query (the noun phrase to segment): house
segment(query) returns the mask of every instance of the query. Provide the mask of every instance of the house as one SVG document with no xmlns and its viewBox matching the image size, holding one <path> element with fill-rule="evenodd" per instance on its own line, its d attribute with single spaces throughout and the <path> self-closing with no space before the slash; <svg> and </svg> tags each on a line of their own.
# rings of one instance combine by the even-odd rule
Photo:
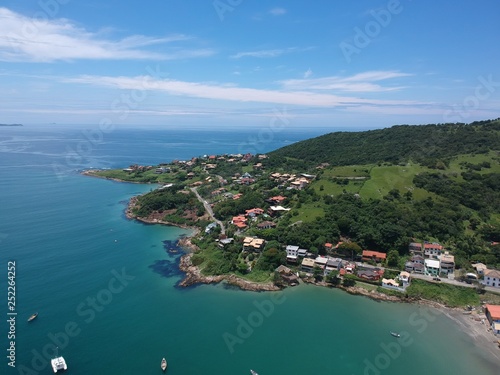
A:
<svg viewBox="0 0 500 375">
<path fill-rule="evenodd" d="M 423 255 L 422 244 L 422 243 L 413 242 L 409 244 L 409 250 L 410 254 L 419 255 Z"/>
<path fill-rule="evenodd" d="M 429 259 L 425 259 L 424 267 L 424 273 L 425 275 L 436 276 L 436 278 L 439 274 L 440 268 L 440 264 L 439 260 Z"/>
<path fill-rule="evenodd" d="M 286 200 L 286 197 L 279 195 L 277 196 L 269 197 L 267 201 L 274 204 L 279 204 Z"/>
<path fill-rule="evenodd" d="M 490 324 L 492 329 L 495 334 L 499 334 L 500 332 L 500 305 L 494 305 L 486 304 L 485 307 L 485 314 Z"/>
<path fill-rule="evenodd" d="M 356 274 L 360 279 L 362 279 L 374 281 L 379 281 L 382 276 L 379 271 L 377 271 L 374 269 L 370 269 L 368 270 L 358 270 Z"/>
<path fill-rule="evenodd" d="M 378 263 L 384 262 L 386 258 L 386 254 L 384 253 L 368 250 L 363 250 L 362 255 L 362 260 L 364 261 L 368 261 L 372 260 Z"/>
<path fill-rule="evenodd" d="M 205 229 L 205 233 L 210 233 L 213 229 L 217 227 L 217 223 L 215 222 L 213 222 L 209 224 Z"/>
<path fill-rule="evenodd" d="M 260 208 L 255 208 L 248 210 L 244 210 L 246 211 L 245 215 L 247 216 L 251 216 L 252 217 L 260 215 L 264 213 L 264 210 Z"/>
<path fill-rule="evenodd" d="M 320 256 L 318 256 L 314 261 L 316 267 L 318 267 L 324 270 L 328 261 L 328 258 Z"/>
<path fill-rule="evenodd" d="M 424 274 L 424 272 L 425 268 L 423 263 L 419 263 L 410 261 L 405 263 L 405 271 L 410 272 L 412 272 L 420 274 Z"/>
<path fill-rule="evenodd" d="M 305 257 L 302 261 L 301 268 L 302 271 L 307 272 L 312 272 L 313 269 L 315 265 L 315 263 L 314 259 L 306 258 Z"/>
<path fill-rule="evenodd" d="M 449 274 L 453 274 L 455 270 L 455 267 L 454 256 L 449 254 L 450 253 L 446 252 L 444 254 L 440 256 L 440 273 L 448 275 Z"/>
<path fill-rule="evenodd" d="M 231 224 L 235 225 L 238 229 L 243 229 L 247 227 L 247 219 L 245 216 L 241 215 L 240 215 L 232 218 Z"/>
<path fill-rule="evenodd" d="M 489 269 L 484 271 L 484 278 L 482 283 L 486 286 L 497 287 L 495 288 L 500 288 L 500 271 L 492 269 Z"/>
<path fill-rule="evenodd" d="M 279 265 L 275 270 L 277 272 L 281 274 L 290 274 L 292 273 L 291 269 L 283 265 Z"/>
<path fill-rule="evenodd" d="M 287 245 L 285 251 L 286 249 L 287 257 L 287 261 L 292 263 L 296 263 L 297 262 L 299 246 L 291 245 Z"/>
<path fill-rule="evenodd" d="M 268 229 L 276 227 L 276 223 L 269 221 L 265 221 L 258 224 L 257 223 L 257 228 L 260 229 Z"/>
<path fill-rule="evenodd" d="M 232 238 L 224 238 L 219 240 L 219 247 L 224 247 L 226 245 L 230 244 L 235 240 Z"/>
<path fill-rule="evenodd" d="M 271 206 L 268 210 L 269 215 L 274 216 L 278 214 L 280 214 L 284 212 L 290 211 L 290 208 L 285 208 L 281 206 Z"/>
<path fill-rule="evenodd" d="M 325 275 L 329 274 L 332 271 L 340 271 L 340 270 L 342 267 L 342 259 L 338 258 L 328 258 L 325 268 Z"/>
<path fill-rule="evenodd" d="M 423 265 L 424 265 L 425 258 L 421 255 L 413 255 L 410 259 L 411 262 L 415 263 L 419 263 Z"/>
<path fill-rule="evenodd" d="M 298 252 L 298 256 L 303 258 L 306 257 L 307 253 L 307 249 L 299 249 Z"/>
<path fill-rule="evenodd" d="M 476 264 L 472 264 L 472 266 L 476 271 L 479 275 L 484 275 L 484 272 L 488 269 L 487 266 L 482 263 L 474 263 Z"/>
<path fill-rule="evenodd" d="M 409 273 L 404 271 L 403 271 L 399 274 L 398 278 L 400 282 L 401 282 L 404 289 L 409 285 L 411 281 L 411 277 Z"/>
<path fill-rule="evenodd" d="M 382 287 L 393 289 L 399 289 L 399 284 L 393 279 L 389 279 L 383 278 L 382 281 Z"/>
<path fill-rule="evenodd" d="M 263 239 L 251 237 L 245 237 L 243 243 L 243 250 L 256 251 L 260 251 L 264 246 L 265 240 Z"/>
<path fill-rule="evenodd" d="M 428 258 L 437 259 L 438 259 L 442 252 L 443 248 L 443 246 L 437 243 L 425 243 L 424 246 L 424 256 Z"/>
</svg>

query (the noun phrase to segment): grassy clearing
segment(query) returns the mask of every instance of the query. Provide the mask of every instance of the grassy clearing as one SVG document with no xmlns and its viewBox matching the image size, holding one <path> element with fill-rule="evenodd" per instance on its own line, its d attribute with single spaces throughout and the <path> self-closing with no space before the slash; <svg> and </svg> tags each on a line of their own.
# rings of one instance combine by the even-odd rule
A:
<svg viewBox="0 0 500 375">
<path fill-rule="evenodd" d="M 309 204 L 303 204 L 299 210 L 299 214 L 296 216 L 292 216 L 291 221 L 293 223 L 300 221 L 305 222 L 310 222 L 314 221 L 318 217 L 324 217 L 324 211 L 321 203 L 311 203 Z"/>
<path fill-rule="evenodd" d="M 413 279 L 412 284 L 408 287 L 406 291 L 409 297 L 413 297 L 436 301 L 450 307 L 461 307 L 469 305 L 480 305 L 480 297 L 475 288 L 471 288 L 455 286 L 442 283 L 441 284 L 431 283 L 421 280 Z"/>
<path fill-rule="evenodd" d="M 483 162 L 489 162 L 492 168 L 484 168 L 480 171 L 477 171 L 477 173 L 500 173 L 500 164 L 498 160 L 498 153 L 494 151 L 490 151 L 490 152 L 486 154 L 466 155 L 460 155 L 456 157 L 451 160 L 447 172 L 460 174 L 462 172 L 466 170 L 461 164 L 462 163 L 479 164 Z"/>
<path fill-rule="evenodd" d="M 345 185 L 338 184 L 338 183 L 323 179 L 319 179 L 321 180 L 315 181 L 311 184 L 311 188 L 313 188 L 317 194 L 322 195 L 338 195 L 343 194 L 344 190 L 349 193 L 354 193 L 352 194 L 358 193 L 363 185 L 364 181 L 350 181 L 349 184 Z"/>
<path fill-rule="evenodd" d="M 374 165 L 355 165 L 353 166 L 342 166 L 325 169 L 322 177 L 326 178 L 345 177 L 370 177 L 370 170 Z"/>
<path fill-rule="evenodd" d="M 388 193 L 391 189 L 398 189 L 402 194 L 410 190 L 412 190 L 415 199 L 423 199 L 428 196 L 429 193 L 422 189 L 415 189 L 413 183 L 413 179 L 416 174 L 428 170 L 428 168 L 418 165 L 410 163 L 405 166 L 377 166 L 373 167 L 370 174 L 371 178 L 365 182 L 359 193 L 364 198 L 368 198 L 379 199 Z"/>
</svg>

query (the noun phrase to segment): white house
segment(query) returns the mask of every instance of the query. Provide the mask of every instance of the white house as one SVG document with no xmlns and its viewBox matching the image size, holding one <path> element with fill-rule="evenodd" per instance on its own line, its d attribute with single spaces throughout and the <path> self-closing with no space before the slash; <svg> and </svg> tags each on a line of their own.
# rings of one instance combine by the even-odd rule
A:
<svg viewBox="0 0 500 375">
<path fill-rule="evenodd" d="M 425 259 L 425 263 L 424 265 L 425 269 L 424 273 L 426 274 L 424 275 L 438 276 L 440 269 L 440 264 L 439 260 L 429 259 Z"/>
<path fill-rule="evenodd" d="M 287 261 L 295 263 L 297 262 L 298 252 L 299 250 L 299 246 L 291 245 L 287 245 L 286 248 L 287 257 Z"/>
<path fill-rule="evenodd" d="M 496 270 L 491 270 L 489 269 L 484 271 L 484 279 L 482 283 L 486 286 L 488 286 L 500 288 L 500 271 Z"/>
</svg>

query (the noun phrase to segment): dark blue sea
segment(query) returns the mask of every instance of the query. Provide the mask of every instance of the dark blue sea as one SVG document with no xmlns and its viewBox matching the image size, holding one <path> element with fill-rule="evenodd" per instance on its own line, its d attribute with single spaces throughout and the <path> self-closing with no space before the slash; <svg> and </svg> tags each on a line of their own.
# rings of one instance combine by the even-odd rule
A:
<svg viewBox="0 0 500 375">
<path fill-rule="evenodd" d="M 0 286 L 1 305 L 0 342 L 4 354 L 0 364 L 0 374 L 51 374 L 50 359 L 57 354 L 64 356 L 68 364 L 68 374 L 160 374 L 160 358 L 166 357 L 170 375 L 244 375 L 253 369 L 261 375 L 348 374 L 406 374 L 499 374 L 499 364 L 491 361 L 453 321 L 426 308 L 414 305 L 381 303 L 335 290 L 304 285 L 276 293 L 245 292 L 220 285 L 205 285 L 183 289 L 176 286 L 182 276 L 178 269 L 179 252 L 175 240 L 190 232 L 179 228 L 142 224 L 125 218 L 124 211 L 129 198 L 153 189 L 151 185 L 128 184 L 82 176 L 79 171 L 89 168 L 122 168 L 132 164 L 155 164 L 207 154 L 248 152 L 263 153 L 328 131 L 324 129 L 292 130 L 270 128 L 235 130 L 166 129 L 135 127 L 64 126 L 55 124 L 43 126 L 0 127 Z M 405 333 L 399 340 L 388 334 L 392 329 Z M 28 324 L 27 319 L 34 312 L 39 312 L 38 318 Z M 9 283 L 15 286 L 15 294 L 8 294 Z M 15 279 L 7 270 L 15 268 Z"/>
</svg>

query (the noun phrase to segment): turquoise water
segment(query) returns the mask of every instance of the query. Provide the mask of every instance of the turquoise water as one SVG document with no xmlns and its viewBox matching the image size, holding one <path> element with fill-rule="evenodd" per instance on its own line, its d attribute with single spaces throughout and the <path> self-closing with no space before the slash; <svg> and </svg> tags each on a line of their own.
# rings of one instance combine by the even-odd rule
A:
<svg viewBox="0 0 500 375">
<path fill-rule="evenodd" d="M 453 322 L 424 308 L 412 305 L 380 303 L 338 291 L 304 285 L 276 293 L 244 292 L 219 285 L 182 289 L 175 286 L 181 278 L 177 265 L 180 254 L 176 252 L 175 239 L 189 233 L 183 229 L 143 224 L 125 219 L 124 208 L 129 197 L 151 190 L 152 186 L 121 183 L 86 177 L 73 171 L 81 165 L 99 167 L 123 167 L 135 162 L 145 164 L 208 153 L 237 152 L 243 139 L 251 139 L 253 133 L 192 132 L 140 131 L 128 129 L 107 134 L 83 154 L 70 153 L 85 139 L 81 129 L 36 130 L 27 127 L 16 129 L 0 129 L 0 265 L 0 287 L 7 296 L 7 261 L 16 261 L 16 369 L 10 368 L 6 356 L 0 366 L 0 374 L 50 374 L 48 360 L 58 345 L 58 353 L 67 359 L 70 374 L 160 374 L 160 359 L 165 356 L 169 362 L 168 374 L 248 374 L 251 367 L 260 374 L 400 374 L 415 375 L 425 373 L 456 374 L 498 374 L 498 363 L 490 363 Z M 256 145 L 266 151 L 315 134 L 298 132 L 293 134 L 277 134 L 271 141 Z M 2 306 L 3 322 L 0 326 L 2 349 L 9 349 L 6 301 Z M 29 324 L 25 320 L 36 310 L 40 316 Z M 403 333 L 399 340 L 389 335 L 392 329 Z M 69 163 L 70 156 L 81 159 Z"/>
</svg>

